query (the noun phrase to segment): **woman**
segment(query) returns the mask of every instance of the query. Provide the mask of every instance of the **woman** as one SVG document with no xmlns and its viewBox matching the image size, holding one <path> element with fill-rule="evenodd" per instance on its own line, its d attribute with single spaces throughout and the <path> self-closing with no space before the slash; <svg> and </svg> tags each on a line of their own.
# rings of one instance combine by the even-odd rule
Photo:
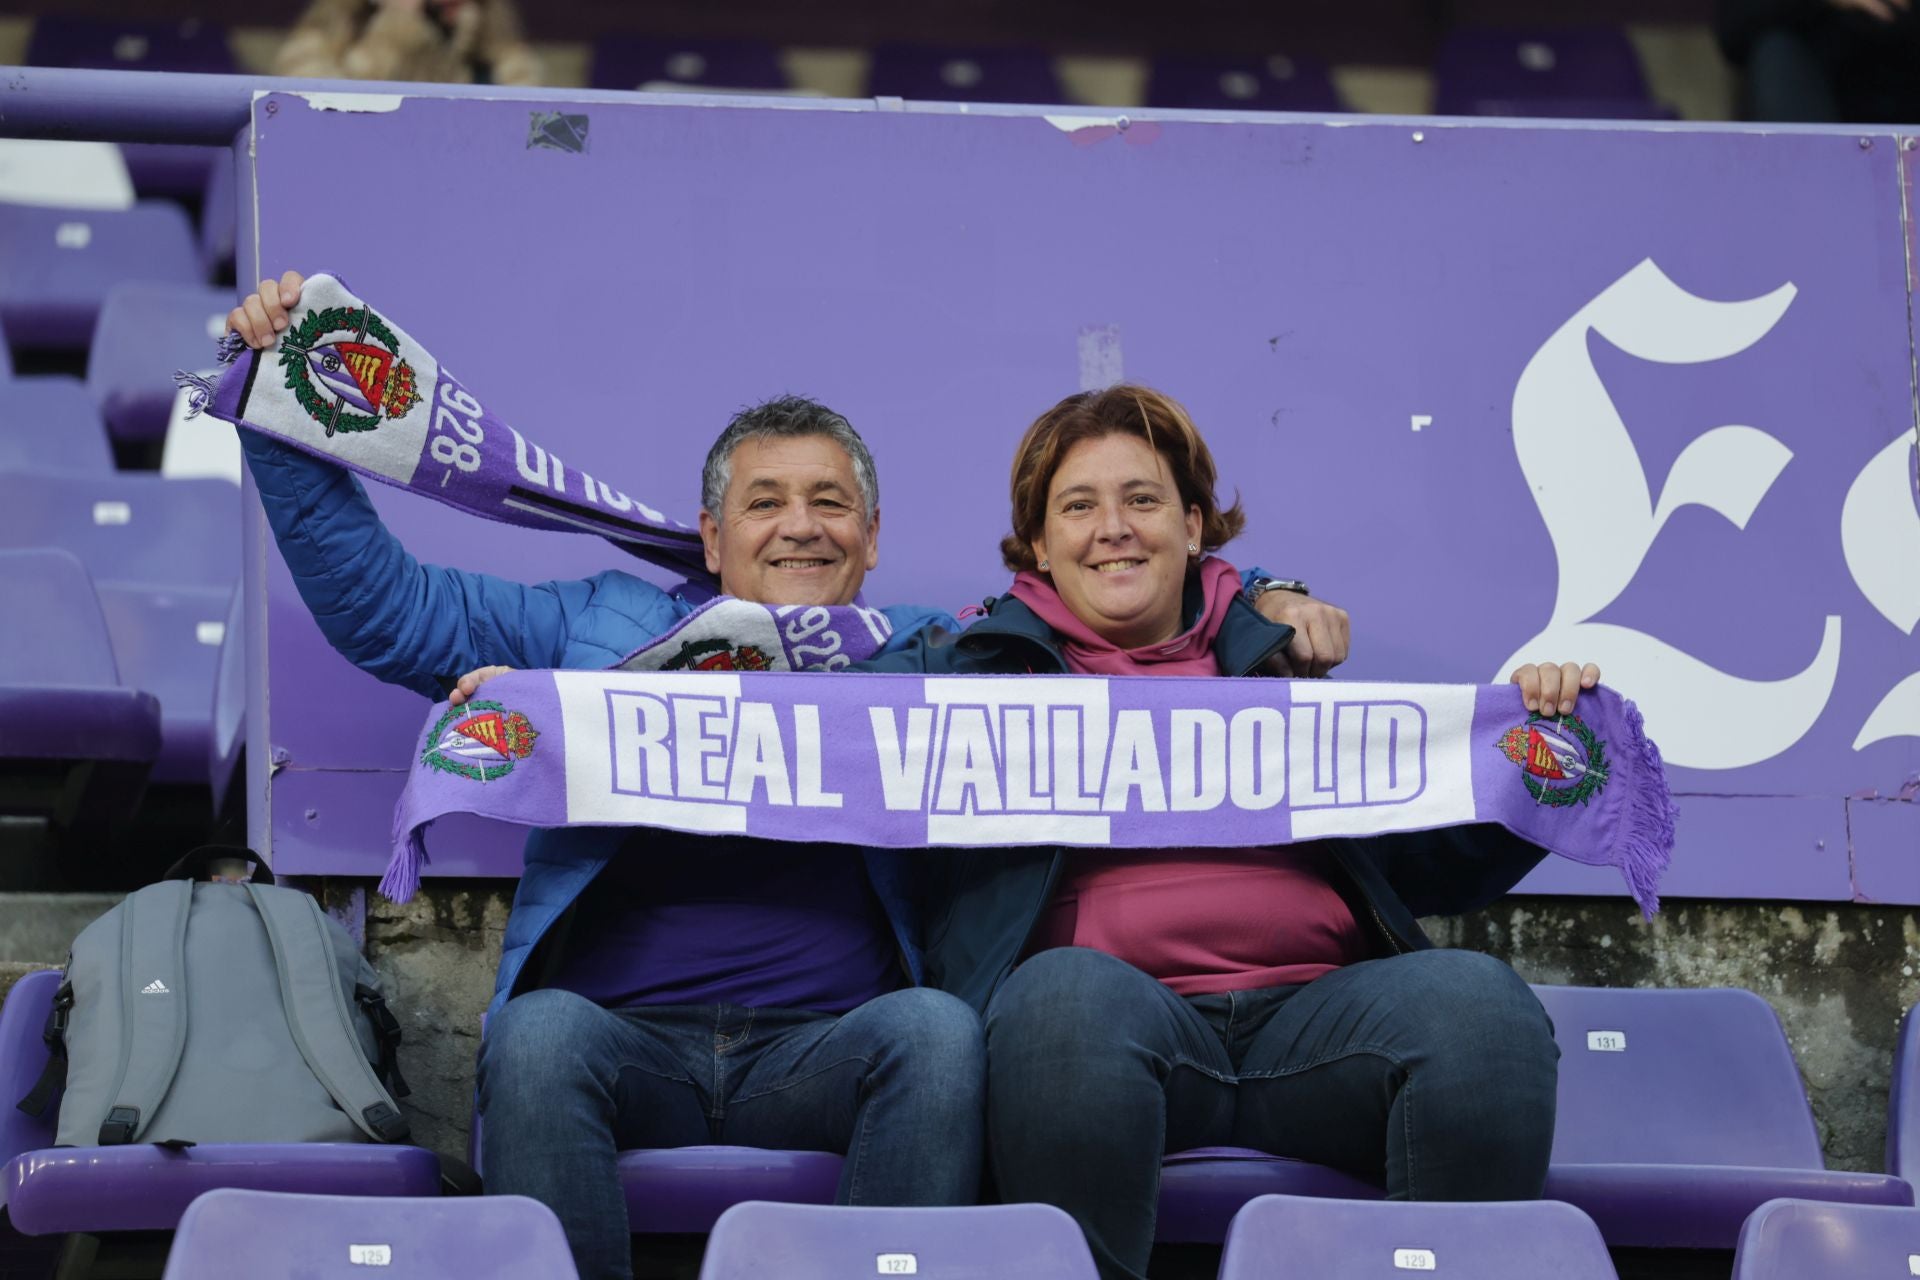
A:
<svg viewBox="0 0 1920 1280">
<path fill-rule="evenodd" d="M 1541 1005 L 1508 966 L 1482 954 L 1432 949 L 1415 916 L 1472 909 L 1505 892 L 1544 852 L 1495 826 L 1473 827 L 1247 851 L 980 851 L 952 855 L 928 918 L 929 977 L 984 1010 L 989 1038 L 989 1153 L 1003 1199 L 1055 1203 L 1081 1222 L 1105 1280 L 1144 1276 L 1152 1241 L 1161 1161 L 1165 1152 L 1212 1145 L 1248 1146 L 1381 1178 L 1394 1199 L 1535 1199 L 1544 1185 L 1553 1128 L 1557 1051 Z M 1247 606 L 1234 568 L 1209 553 L 1241 531 L 1243 514 L 1215 503 L 1215 465 L 1197 429 L 1175 401 L 1142 387 L 1121 386 L 1066 398 L 1030 427 L 1012 464 L 1013 532 L 1001 546 L 1015 584 L 974 626 L 870 664 L 874 670 L 1246 676 L 1288 635 Z M 1543 665 L 1514 672 L 1529 708 L 1568 711 L 1599 670 Z"/>
</svg>

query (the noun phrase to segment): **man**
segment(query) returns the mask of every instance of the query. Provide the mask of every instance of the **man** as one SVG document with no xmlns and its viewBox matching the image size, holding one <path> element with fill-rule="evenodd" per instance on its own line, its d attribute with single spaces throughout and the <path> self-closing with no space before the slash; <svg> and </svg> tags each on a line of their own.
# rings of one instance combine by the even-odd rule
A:
<svg viewBox="0 0 1920 1280">
<path fill-rule="evenodd" d="M 629 1230 L 615 1165 L 618 1149 L 719 1143 L 846 1152 L 841 1203 L 960 1204 L 973 1199 L 981 1165 L 984 1047 L 976 1014 L 957 998 L 924 988 L 909 855 L 594 827 L 534 832 L 510 917 L 478 1076 L 489 1191 L 533 1195 L 561 1217 L 583 1278 L 628 1276 Z M 416 562 L 383 526 L 351 474 L 248 432 L 242 442 L 284 559 L 329 642 L 369 673 L 437 699 L 460 674 L 488 666 L 607 668 L 693 613 L 694 601 L 619 571 L 532 586 Z M 708 565 L 725 595 L 776 605 L 849 605 L 877 560 L 880 515 L 875 470 L 865 445 L 842 416 L 810 401 L 783 397 L 740 413 L 716 441 L 704 469 L 700 526 Z M 1307 617 L 1291 658 L 1317 675 L 1345 656 L 1345 614 L 1287 591 L 1266 591 L 1263 612 Z M 234 309 L 229 324 L 250 346 L 270 347 L 298 300 L 302 277 L 290 272 Z M 924 609 L 890 608 L 894 647 L 945 616 Z M 473 692 L 471 676 L 452 690 L 456 700 Z"/>
</svg>

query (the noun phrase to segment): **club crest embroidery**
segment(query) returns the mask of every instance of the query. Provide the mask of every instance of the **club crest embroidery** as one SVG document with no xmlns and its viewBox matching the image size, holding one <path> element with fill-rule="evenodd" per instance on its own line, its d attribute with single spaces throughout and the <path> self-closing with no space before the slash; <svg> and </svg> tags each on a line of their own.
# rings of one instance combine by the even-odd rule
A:
<svg viewBox="0 0 1920 1280">
<path fill-rule="evenodd" d="M 661 670 L 744 671 L 765 671 L 773 669 L 769 659 L 759 647 L 751 645 L 732 646 L 726 639 L 688 640 L 676 654 L 663 664 Z"/>
<path fill-rule="evenodd" d="M 1545 718 L 1535 713 L 1523 724 L 1509 729 L 1495 745 L 1520 768 L 1523 783 L 1537 803 L 1558 807 L 1584 805 L 1606 785 L 1608 774 L 1605 745 L 1578 716 Z"/>
<path fill-rule="evenodd" d="M 309 416 L 324 427 L 329 438 L 338 432 L 373 431 L 382 421 L 402 418 L 421 400 L 414 368 L 399 356 L 399 338 L 368 307 L 335 307 L 311 312 L 298 327 L 282 337 L 279 359 L 286 374 L 285 384 Z"/>
<path fill-rule="evenodd" d="M 539 735 L 523 713 L 507 710 L 500 702 L 475 701 L 447 710 L 428 735 L 428 744 L 420 759 L 428 767 L 483 782 L 490 782 L 510 774 L 517 762 L 530 756 Z"/>
</svg>

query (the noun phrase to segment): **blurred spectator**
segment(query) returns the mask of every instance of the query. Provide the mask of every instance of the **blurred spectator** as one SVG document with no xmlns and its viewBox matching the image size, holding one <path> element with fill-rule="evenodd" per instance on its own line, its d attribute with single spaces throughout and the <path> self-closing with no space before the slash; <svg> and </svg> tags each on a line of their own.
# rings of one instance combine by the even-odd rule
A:
<svg viewBox="0 0 1920 1280">
<path fill-rule="evenodd" d="M 1920 19 L 1911 0 L 1719 0 L 1715 24 L 1722 49 L 1731 62 L 1747 71 L 1747 117 L 1763 121 L 1840 122 L 1904 124 L 1920 121 Z"/>
<path fill-rule="evenodd" d="M 512 0 L 314 0 L 279 51 L 274 71 L 287 76 L 457 83 L 534 84 L 540 81 L 540 61 L 526 41 Z"/>
</svg>

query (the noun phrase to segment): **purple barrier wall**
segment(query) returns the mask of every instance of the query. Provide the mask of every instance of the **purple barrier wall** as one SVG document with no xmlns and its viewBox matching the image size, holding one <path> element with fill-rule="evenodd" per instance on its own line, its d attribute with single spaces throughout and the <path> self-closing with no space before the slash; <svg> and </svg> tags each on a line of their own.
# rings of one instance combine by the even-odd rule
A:
<svg viewBox="0 0 1920 1280">
<path fill-rule="evenodd" d="M 584 153 L 529 145 L 532 103 L 411 98 L 378 111 L 320 110 L 278 93 L 253 106 L 258 251 L 243 245 L 242 276 L 330 268 L 398 319 L 506 419 L 635 496 L 690 519 L 704 449 L 735 407 L 786 390 L 816 395 L 846 412 L 872 443 L 882 473 L 883 555 L 867 597 L 959 607 L 1006 585 L 992 548 L 1006 525 L 1005 464 L 1025 423 L 1063 394 L 1123 376 L 1165 388 L 1191 408 L 1247 504 L 1250 531 L 1227 556 L 1303 578 L 1354 613 L 1353 678 L 1487 681 L 1524 659 L 1589 658 L 1638 703 L 1675 769 L 1684 815 L 1668 894 L 1920 900 L 1920 542 L 1907 205 L 1917 154 L 1886 134 L 1190 116 L 1087 126 L 1035 113 L 876 109 L 875 104 L 591 104 Z M 249 571 L 265 581 L 266 649 L 249 740 L 278 764 L 253 834 L 290 873 L 376 874 L 422 700 L 357 673 L 324 644 L 252 512 Z M 514 533 L 387 490 L 374 499 L 419 557 L 529 580 L 631 566 L 623 553 L 588 538 Z M 436 874 L 515 874 L 518 837 L 449 821 L 429 840 Z M 1547 892 L 1618 892 L 1617 877 L 1551 860 L 1526 885 Z"/>
</svg>

